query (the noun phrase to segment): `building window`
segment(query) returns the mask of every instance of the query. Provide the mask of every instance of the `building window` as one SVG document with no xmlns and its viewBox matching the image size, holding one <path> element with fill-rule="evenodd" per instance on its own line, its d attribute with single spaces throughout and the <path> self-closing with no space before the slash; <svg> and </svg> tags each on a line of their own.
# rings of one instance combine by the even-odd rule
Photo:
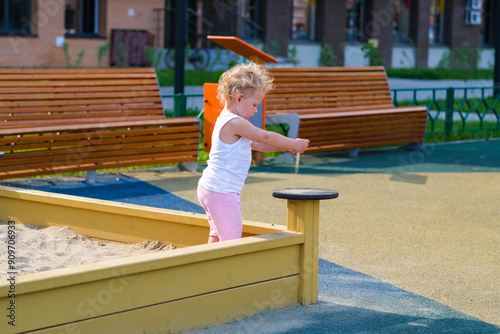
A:
<svg viewBox="0 0 500 334">
<path fill-rule="evenodd" d="M 410 0 L 401 0 L 395 2 L 394 12 L 393 31 L 396 42 L 404 43 L 408 43 L 410 40 Z"/>
<path fill-rule="evenodd" d="M 444 43 L 444 0 L 431 0 L 430 22 L 429 31 L 429 40 L 431 44 L 440 44 Z"/>
<path fill-rule="evenodd" d="M 99 35 L 99 0 L 65 0 L 65 31 L 66 35 L 96 36 Z"/>
<path fill-rule="evenodd" d="M 293 40 L 315 40 L 316 1 L 312 0 L 292 0 L 292 17 L 291 34 L 290 38 Z"/>
<path fill-rule="evenodd" d="M 483 0 L 482 22 L 481 31 L 481 39 L 482 45 L 487 46 L 493 46 L 493 24 L 492 20 L 493 12 L 493 5 L 491 0 Z"/>
<path fill-rule="evenodd" d="M 365 14 L 365 7 L 364 0 L 347 0 L 346 3 L 347 16 L 346 25 L 346 42 L 365 42 L 364 30 Z"/>
<path fill-rule="evenodd" d="M 0 34 L 30 34 L 30 0 L 0 0 Z"/>
</svg>

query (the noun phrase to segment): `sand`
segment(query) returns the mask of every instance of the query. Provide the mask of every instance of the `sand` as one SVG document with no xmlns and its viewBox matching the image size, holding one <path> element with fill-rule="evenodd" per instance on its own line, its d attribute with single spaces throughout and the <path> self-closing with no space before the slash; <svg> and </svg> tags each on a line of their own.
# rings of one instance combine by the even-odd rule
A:
<svg viewBox="0 0 500 334">
<path fill-rule="evenodd" d="M 129 244 L 97 240 L 78 234 L 68 226 L 62 227 L 50 227 L 44 228 L 28 224 L 15 224 L 15 258 L 14 271 L 9 266 L 7 252 L 2 252 L 3 256 L 0 256 L 0 278 L 5 278 L 8 272 L 14 272 L 18 275 L 41 272 L 56 269 L 120 258 L 136 255 L 169 250 L 176 247 L 172 245 L 167 245 L 160 241 L 147 241 Z M 6 222 L 0 222 L 0 242 L 3 249 L 7 250 L 8 234 L 8 226 Z"/>
</svg>

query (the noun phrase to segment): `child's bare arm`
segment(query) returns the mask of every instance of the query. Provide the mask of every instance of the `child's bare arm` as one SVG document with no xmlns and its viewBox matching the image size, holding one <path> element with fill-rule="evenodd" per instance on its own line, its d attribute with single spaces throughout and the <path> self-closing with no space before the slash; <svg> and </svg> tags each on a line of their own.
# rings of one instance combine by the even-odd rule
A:
<svg viewBox="0 0 500 334">
<path fill-rule="evenodd" d="M 303 153 L 307 148 L 310 140 L 298 138 L 297 139 L 289 138 L 275 132 L 267 131 L 254 126 L 248 121 L 244 119 L 234 119 L 225 126 L 230 126 L 230 130 L 233 131 L 237 135 L 253 141 L 252 148 L 255 150 L 263 152 L 280 151 L 291 153 Z"/>
<path fill-rule="evenodd" d="M 274 152 L 279 151 L 277 148 L 270 145 L 268 145 L 257 142 L 253 141 L 255 142 L 252 142 L 252 149 L 256 151 L 263 152 Z"/>
<path fill-rule="evenodd" d="M 281 151 L 292 154 L 298 153 L 302 153 L 304 151 L 300 152 L 296 152 L 295 150 L 283 150 L 273 146 L 264 144 L 257 142 L 253 141 L 255 142 L 252 142 L 252 149 L 256 151 L 263 152 L 272 152 Z M 293 139 L 296 140 L 306 140 L 304 139 L 296 138 L 298 139 Z M 309 142 L 307 139 L 307 143 Z"/>
</svg>

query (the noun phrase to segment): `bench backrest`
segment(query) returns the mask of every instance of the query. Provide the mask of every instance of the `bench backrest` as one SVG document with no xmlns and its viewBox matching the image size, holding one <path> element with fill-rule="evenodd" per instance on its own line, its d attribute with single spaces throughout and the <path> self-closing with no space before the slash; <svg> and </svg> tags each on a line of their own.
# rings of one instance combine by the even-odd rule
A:
<svg viewBox="0 0 500 334">
<path fill-rule="evenodd" d="M 266 114 L 282 114 L 286 113 L 311 114 L 327 112 L 343 112 L 353 110 L 376 109 L 393 108 L 392 100 L 385 70 L 383 66 L 374 66 L 370 67 L 331 67 L 309 68 L 274 68 L 268 70 L 274 77 L 275 89 L 266 95 Z"/>
<path fill-rule="evenodd" d="M 155 71 L 151 68 L 141 68 L 113 69 L 0 69 L 0 126 L 15 126 L 20 122 L 25 126 L 29 124 L 57 124 L 61 122 L 84 123 L 109 118 L 113 120 L 120 118 L 130 120 L 137 118 L 159 117 L 164 115 L 158 83 Z"/>
</svg>

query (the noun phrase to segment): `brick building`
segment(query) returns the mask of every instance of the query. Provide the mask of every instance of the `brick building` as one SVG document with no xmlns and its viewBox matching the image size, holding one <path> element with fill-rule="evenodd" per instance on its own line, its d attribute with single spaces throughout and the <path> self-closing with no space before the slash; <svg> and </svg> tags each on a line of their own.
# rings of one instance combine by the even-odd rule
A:
<svg viewBox="0 0 500 334">
<path fill-rule="evenodd" d="M 466 41 L 470 48 L 480 48 L 482 52 L 480 62 L 480 67 L 490 67 L 493 61 L 495 32 L 500 31 L 499 22 L 493 16 L 495 6 L 499 2 L 492 0 L 284 0 L 263 1 L 255 0 L 211 1 L 203 0 L 203 14 L 214 23 L 217 34 L 228 35 L 232 34 L 244 39 L 255 36 L 268 45 L 274 41 L 279 43 L 279 55 L 286 57 L 288 47 L 293 44 L 298 50 L 301 60 L 300 66 L 315 66 L 321 47 L 328 43 L 332 47 L 340 65 L 349 66 L 365 65 L 367 61 L 360 47 L 371 40 L 376 42 L 384 65 L 391 67 L 435 67 L 445 52 L 455 50 L 462 47 Z M 250 29 L 233 29 L 234 23 L 230 24 L 230 18 Z M 248 21 L 255 22 L 253 30 Z"/>
<path fill-rule="evenodd" d="M 154 9 L 164 7 L 164 0 L 143 0 L 139 1 L 119 0 L 7 0 L 0 2 L 0 66 L 19 67 L 66 67 L 68 62 L 62 47 L 63 42 L 67 43 L 71 62 L 74 66 L 80 52 L 84 50 L 81 66 L 86 67 L 98 67 L 98 52 L 111 38 L 113 29 L 122 29 L 149 32 L 152 36 L 156 31 L 156 14 Z M 101 61 L 101 66 L 109 66 L 109 57 Z"/>
<path fill-rule="evenodd" d="M 495 32 L 500 31 L 499 20 L 494 19 L 495 7 L 499 2 L 491 0 L 238 0 L 186 0 L 190 10 L 188 24 L 195 27 L 196 35 L 234 35 L 255 44 L 266 44 L 269 49 L 276 49 L 277 55 L 286 58 L 290 47 L 295 47 L 300 66 L 316 66 L 322 46 L 331 45 L 339 66 L 363 66 L 368 62 L 361 48 L 370 41 L 375 42 L 384 65 L 388 67 L 435 67 L 446 52 L 460 49 L 466 41 L 470 48 L 481 48 L 480 68 L 491 67 L 494 61 L 494 48 Z M 104 60 L 97 55 L 107 42 L 116 47 L 113 30 L 138 31 L 145 35 L 143 43 L 160 48 L 173 47 L 175 38 L 175 5 L 177 0 L 5 0 L 0 3 L 0 66 L 49 67 L 67 66 L 68 62 L 61 46 L 63 42 L 67 42 L 71 63 L 75 62 L 81 50 L 85 50 L 81 65 L 85 67 L 110 66 L 109 56 Z M 135 48 L 143 46 L 136 43 Z"/>
</svg>

